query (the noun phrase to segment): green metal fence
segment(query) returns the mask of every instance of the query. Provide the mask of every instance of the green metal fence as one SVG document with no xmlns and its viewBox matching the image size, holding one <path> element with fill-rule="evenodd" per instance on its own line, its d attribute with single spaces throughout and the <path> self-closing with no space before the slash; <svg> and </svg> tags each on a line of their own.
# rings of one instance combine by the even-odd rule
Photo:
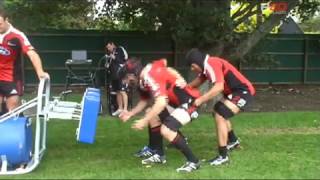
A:
<svg viewBox="0 0 320 180">
<path fill-rule="evenodd" d="M 51 76 L 52 85 L 64 85 L 67 72 L 65 65 L 66 60 L 71 58 L 71 50 L 87 50 L 88 58 L 93 60 L 93 69 L 99 69 L 98 66 L 99 61 L 105 52 L 104 50 L 105 42 L 112 40 L 117 44 L 123 46 L 128 52 L 129 56 L 135 56 L 142 57 L 143 63 L 145 63 L 150 60 L 164 57 L 168 59 L 171 65 L 173 65 L 174 51 L 172 45 L 172 40 L 167 36 L 163 36 L 150 33 L 146 34 L 142 32 L 111 32 L 89 31 L 55 31 L 51 32 L 29 34 L 28 37 L 34 47 L 36 48 L 42 59 L 45 70 L 49 72 Z M 27 85 L 34 84 L 38 82 L 30 61 L 25 60 L 25 81 Z M 89 70 L 85 67 L 80 67 L 75 70 L 76 73 Z M 101 70 L 97 74 L 103 77 L 104 73 Z"/>
<path fill-rule="evenodd" d="M 258 48 L 260 53 L 269 55 L 273 56 L 276 62 L 278 62 L 277 66 L 267 67 L 250 67 L 240 66 L 241 71 L 249 77 L 253 82 L 260 83 L 265 83 L 298 84 L 309 84 L 320 83 L 320 35 L 268 35 L 260 44 L 263 48 Z"/>
<path fill-rule="evenodd" d="M 65 61 L 71 57 L 71 50 L 87 50 L 89 59 L 93 59 L 93 69 L 97 68 L 99 59 L 104 55 L 104 45 L 107 40 L 111 40 L 127 49 L 129 56 L 137 56 L 142 57 L 144 64 L 151 60 L 163 57 L 169 59 L 169 65 L 174 66 L 185 75 L 189 72 L 184 65 L 183 59 L 184 53 L 176 51 L 175 43 L 168 35 L 159 35 L 155 33 L 130 32 L 82 31 L 48 31 L 44 33 L 39 33 L 29 34 L 28 37 L 39 53 L 43 61 L 45 69 L 50 73 L 53 85 L 64 85 L 67 71 L 65 65 Z M 255 83 L 268 83 L 297 84 L 320 83 L 320 35 L 268 35 L 258 46 L 258 53 L 272 55 L 278 63 L 278 66 L 266 67 L 251 67 L 244 65 L 240 65 L 240 69 L 249 79 Z M 38 82 L 30 62 L 26 60 L 25 77 L 26 85 L 35 84 Z M 104 74 L 100 70 L 99 77 L 103 78 Z M 76 71 L 88 71 L 85 67 Z"/>
</svg>

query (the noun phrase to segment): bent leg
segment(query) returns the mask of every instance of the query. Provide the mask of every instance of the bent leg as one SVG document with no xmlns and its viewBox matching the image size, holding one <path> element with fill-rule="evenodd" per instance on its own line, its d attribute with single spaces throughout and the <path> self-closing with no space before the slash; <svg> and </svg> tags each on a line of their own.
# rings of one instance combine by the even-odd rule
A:
<svg viewBox="0 0 320 180">
<path fill-rule="evenodd" d="M 228 131 L 227 123 L 226 121 L 222 116 L 217 113 L 215 113 L 215 115 L 216 131 L 218 140 L 218 144 L 221 148 L 221 146 L 225 146 L 227 145 Z"/>
<path fill-rule="evenodd" d="M 197 157 L 193 154 L 192 150 L 191 150 L 182 134 L 178 133 L 178 131 L 182 126 L 183 125 L 180 121 L 185 122 L 189 120 L 183 120 L 179 119 L 179 121 L 175 116 L 171 115 L 174 114 L 173 112 L 172 114 L 166 118 L 161 126 L 161 133 L 163 136 L 164 137 L 179 150 L 181 151 L 189 162 L 198 163 L 199 161 Z M 184 117 L 184 114 L 180 114 L 180 117 Z M 187 113 L 186 110 L 185 113 Z M 189 118 L 190 120 L 190 115 Z"/>
<path fill-rule="evenodd" d="M 118 106 L 118 110 L 123 110 L 122 96 L 120 92 L 121 91 L 117 91 L 116 96 Z"/>
<path fill-rule="evenodd" d="M 158 154 L 161 156 L 164 155 L 163 146 L 163 139 L 162 137 L 160 127 L 161 129 L 161 123 L 159 117 L 158 117 L 149 121 L 148 129 L 149 139 L 149 144 L 148 146 Z M 145 110 L 147 111 L 151 110 L 149 109 Z"/>
<path fill-rule="evenodd" d="M 128 96 L 126 92 L 124 91 L 120 91 L 122 104 L 121 109 L 125 110 L 126 112 L 128 109 Z"/>
<path fill-rule="evenodd" d="M 231 121 L 229 120 L 227 120 L 226 123 L 227 123 L 228 131 L 228 143 L 233 143 L 237 142 L 238 139 L 233 130 Z M 228 100 L 224 100 L 223 102 L 228 109 L 230 109 L 233 113 L 234 114 L 238 114 L 240 111 L 239 107 L 235 105 L 235 104 Z"/>
<path fill-rule="evenodd" d="M 20 104 L 20 97 L 17 95 L 11 95 L 13 96 L 6 97 L 6 104 L 8 111 L 10 111 L 19 106 Z"/>
</svg>

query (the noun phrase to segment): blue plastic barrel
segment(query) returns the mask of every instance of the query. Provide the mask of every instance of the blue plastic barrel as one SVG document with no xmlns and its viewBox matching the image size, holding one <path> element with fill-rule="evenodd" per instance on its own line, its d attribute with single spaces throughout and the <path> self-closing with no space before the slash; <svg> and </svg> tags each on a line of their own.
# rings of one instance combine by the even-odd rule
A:
<svg viewBox="0 0 320 180">
<path fill-rule="evenodd" d="M 30 161 L 32 150 L 32 130 L 31 123 L 29 123 L 29 119 L 26 117 L 19 117 L 17 118 L 12 118 L 1 123 L 0 124 L 0 156 L 1 156 L 5 155 L 9 165 L 18 165 L 27 163 Z"/>
</svg>

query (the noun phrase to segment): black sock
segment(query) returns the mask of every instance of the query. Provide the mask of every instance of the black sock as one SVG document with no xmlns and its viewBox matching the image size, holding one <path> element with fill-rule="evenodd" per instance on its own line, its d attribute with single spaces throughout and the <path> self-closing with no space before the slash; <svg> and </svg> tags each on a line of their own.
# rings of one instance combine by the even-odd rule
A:
<svg viewBox="0 0 320 180">
<path fill-rule="evenodd" d="M 186 140 L 187 138 L 183 135 L 181 131 L 178 130 L 177 132 L 182 138 Z M 187 141 L 186 143 L 188 144 Z"/>
<path fill-rule="evenodd" d="M 188 145 L 187 145 L 185 140 L 183 136 L 178 133 L 175 139 L 171 142 L 176 148 L 182 152 L 187 159 L 187 160 L 191 162 L 198 163 L 199 161 L 192 152 Z"/>
<path fill-rule="evenodd" d="M 151 136 L 152 138 L 152 133 L 151 128 L 152 127 L 148 126 L 148 136 L 149 134 L 148 138 L 149 136 L 149 142 L 148 147 L 151 148 L 153 147 L 151 147 L 152 145 L 152 140 Z"/>
<path fill-rule="evenodd" d="M 163 147 L 163 140 L 162 136 L 160 132 L 160 127 L 162 126 L 153 127 L 155 128 L 150 128 L 150 125 L 148 129 L 149 131 L 149 146 L 151 149 L 157 151 L 155 152 L 161 156 L 165 155 L 164 154 Z"/>
<path fill-rule="evenodd" d="M 238 139 L 233 130 L 232 130 L 228 132 L 228 143 L 237 141 L 237 139 Z"/>
<path fill-rule="evenodd" d="M 225 146 L 219 146 L 219 155 L 220 155 L 225 158 L 227 155 L 227 147 Z"/>
</svg>

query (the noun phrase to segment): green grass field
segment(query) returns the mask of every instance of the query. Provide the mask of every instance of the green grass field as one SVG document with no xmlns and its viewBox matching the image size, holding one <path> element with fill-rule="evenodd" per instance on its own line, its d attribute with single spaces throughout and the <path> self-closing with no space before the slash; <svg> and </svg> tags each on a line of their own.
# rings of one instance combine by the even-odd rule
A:
<svg viewBox="0 0 320 180">
<path fill-rule="evenodd" d="M 147 131 L 135 131 L 130 128 L 132 122 L 124 123 L 108 116 L 103 116 L 99 120 L 95 143 L 91 145 L 77 143 L 75 139 L 75 131 L 78 122 L 72 121 L 51 120 L 48 125 L 48 132 L 47 151 L 39 167 L 33 172 L 29 174 L 16 176 L 0 176 L 2 178 L 56 179 L 86 178 L 121 179 L 221 179 L 229 178 L 236 179 L 305 179 L 320 178 L 320 112 L 285 112 L 281 113 L 243 113 L 233 119 L 235 129 L 241 140 L 242 149 L 236 150 L 230 153 L 231 160 L 229 164 L 218 167 L 209 166 L 208 162 L 203 162 L 200 170 L 187 174 L 179 174 L 174 170 L 185 162 L 184 156 L 174 149 L 166 149 L 167 161 L 166 165 L 157 165 L 147 168 L 141 164 L 141 160 L 133 156 L 133 153 L 147 143 Z M 213 121 L 210 115 L 204 115 L 182 129 L 183 133 L 189 138 L 189 142 L 195 153 L 201 160 L 206 160 L 216 155 L 216 138 Z"/>
</svg>

